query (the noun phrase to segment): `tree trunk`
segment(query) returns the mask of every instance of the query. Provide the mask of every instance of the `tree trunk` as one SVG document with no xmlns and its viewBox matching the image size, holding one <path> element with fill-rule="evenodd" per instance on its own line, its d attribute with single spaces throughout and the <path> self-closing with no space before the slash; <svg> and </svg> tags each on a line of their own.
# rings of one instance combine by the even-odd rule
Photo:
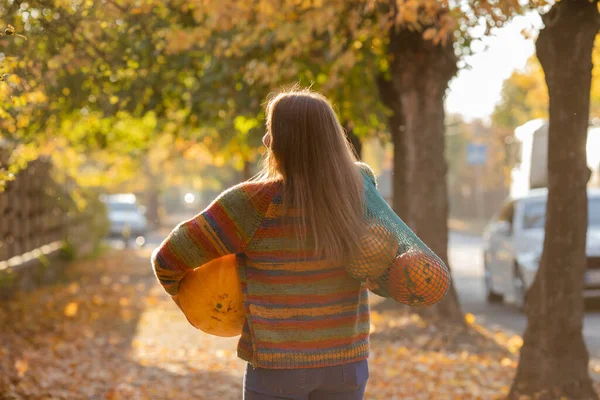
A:
<svg viewBox="0 0 600 400">
<path fill-rule="evenodd" d="M 251 179 L 253 175 L 252 172 L 252 165 L 249 160 L 245 160 L 244 163 L 242 171 L 242 181 L 247 181 Z"/>
<path fill-rule="evenodd" d="M 395 89 L 393 83 L 380 74 L 377 79 L 377 84 L 381 101 L 391 112 L 388 118 L 388 128 L 390 132 L 393 148 L 393 156 L 392 207 L 395 212 L 406 224 L 410 226 L 410 214 L 408 198 L 405 194 L 410 192 L 409 187 L 409 179 L 407 161 L 406 134 L 403 111 L 399 93 Z"/>
<path fill-rule="evenodd" d="M 359 161 L 362 157 L 362 143 L 359 137 L 355 134 L 353 129 L 353 125 L 351 121 L 343 121 L 343 127 L 347 134 L 347 138 L 350 142 Z"/>
<path fill-rule="evenodd" d="M 518 399 L 520 395 L 540 394 L 539 399 L 598 399 L 588 372 L 589 357 L 582 335 L 584 310 L 582 293 L 586 263 L 587 201 L 586 143 L 588 126 L 592 64 L 591 57 L 595 36 L 600 26 L 596 3 L 585 0 L 564 0 L 555 4 L 543 18 L 545 26 L 540 33 L 536 44 L 537 54 L 544 70 L 549 93 L 548 198 L 546 217 L 544 248 L 539 269 L 533 284 L 526 295 L 526 310 L 528 321 L 516 376 L 509 398 Z"/>
<path fill-rule="evenodd" d="M 145 204 L 146 206 L 146 217 L 150 228 L 154 229 L 161 226 L 160 203 L 160 186 L 157 178 L 152 171 L 147 153 L 144 157 L 142 170 L 146 176 Z"/>
<path fill-rule="evenodd" d="M 443 102 L 448 83 L 457 70 L 457 60 L 450 40 L 445 44 L 434 45 L 431 41 L 424 40 L 421 32 L 401 29 L 392 34 L 389 49 L 394 60 L 391 65 L 392 79 L 395 89 L 399 92 L 406 128 L 406 169 L 410 182 L 404 193 L 409 203 L 411 229 L 439 256 L 448 264 L 448 232 L 447 221 L 448 217 L 447 168 L 445 153 L 444 119 L 445 115 Z M 454 286 L 452 285 L 448 294 L 439 304 L 422 312 L 425 316 L 460 324 L 465 323 Z"/>
</svg>

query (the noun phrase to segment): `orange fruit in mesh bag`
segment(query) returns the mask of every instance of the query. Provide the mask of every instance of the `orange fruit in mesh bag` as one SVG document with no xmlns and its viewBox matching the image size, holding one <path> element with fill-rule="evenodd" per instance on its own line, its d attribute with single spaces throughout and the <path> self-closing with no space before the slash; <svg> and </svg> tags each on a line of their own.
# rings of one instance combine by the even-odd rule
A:
<svg viewBox="0 0 600 400">
<path fill-rule="evenodd" d="M 412 249 L 395 258 L 384 278 L 385 280 L 385 289 L 389 295 L 399 302 L 410 305 L 429 306 L 439 302 L 444 296 L 449 286 L 450 282 L 448 271 L 441 261 L 436 257 L 430 254 Z"/>
<path fill-rule="evenodd" d="M 384 227 L 383 225 L 374 223 L 367 226 L 364 234 L 361 238 L 359 246 L 355 255 L 351 261 L 349 270 L 351 275 L 357 279 L 363 281 L 369 278 L 375 280 L 384 274 L 398 253 L 399 243 L 395 235 Z"/>
<path fill-rule="evenodd" d="M 180 284 L 178 297 L 181 308 L 190 323 L 195 327 L 214 336 L 229 337 L 240 335 L 245 321 L 245 313 L 242 290 L 235 255 L 228 255 L 209 262 L 187 273 Z"/>
</svg>

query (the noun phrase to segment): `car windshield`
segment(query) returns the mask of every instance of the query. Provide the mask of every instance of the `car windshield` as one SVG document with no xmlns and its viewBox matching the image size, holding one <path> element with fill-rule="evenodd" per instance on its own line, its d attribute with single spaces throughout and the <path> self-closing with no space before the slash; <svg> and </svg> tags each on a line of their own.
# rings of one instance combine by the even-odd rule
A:
<svg viewBox="0 0 600 400">
<path fill-rule="evenodd" d="M 524 207 L 523 229 L 529 229 L 544 228 L 545 221 L 546 199 L 541 200 L 527 201 Z M 600 226 L 600 198 L 592 198 L 588 200 L 588 226 Z"/>
<path fill-rule="evenodd" d="M 137 204 L 133 203 L 108 203 L 107 206 L 108 210 L 114 212 L 129 212 L 133 213 L 138 212 Z"/>
</svg>

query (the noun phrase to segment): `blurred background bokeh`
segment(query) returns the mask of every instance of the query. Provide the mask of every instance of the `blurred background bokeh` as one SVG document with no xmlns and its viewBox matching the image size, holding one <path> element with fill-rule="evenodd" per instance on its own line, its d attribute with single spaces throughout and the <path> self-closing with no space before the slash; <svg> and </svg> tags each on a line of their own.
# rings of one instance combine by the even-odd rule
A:
<svg viewBox="0 0 600 400">
<path fill-rule="evenodd" d="M 189 392 L 154 385 L 150 376 L 176 359 L 151 357 L 127 366 L 136 371 L 125 384 L 114 374 L 99 380 L 72 372 L 89 392 L 34 370 L 31 354 L 18 348 L 46 348 L 48 340 L 21 342 L 22 331 L 41 315 L 30 310 L 46 302 L 58 313 L 41 328 L 28 332 L 34 338 L 65 322 L 94 315 L 99 304 L 111 305 L 93 321 L 121 318 L 121 342 L 106 332 L 70 326 L 53 337 L 62 343 L 75 331 L 82 337 L 106 335 L 106 346 L 126 343 L 124 355 L 146 344 L 173 355 L 172 340 L 143 329 L 152 310 L 182 319 L 153 282 L 148 255 L 176 224 L 197 214 L 223 190 L 254 176 L 260 169 L 265 104 L 276 91 L 296 85 L 319 91 L 330 99 L 359 158 L 376 171 L 380 193 L 417 234 L 452 267 L 454 286 L 444 302 L 407 320 L 390 305 L 374 303 L 375 339 L 375 366 L 385 362 L 376 355 L 398 345 L 396 325 L 410 332 L 403 346 L 420 349 L 409 364 L 441 356 L 451 366 L 464 351 L 484 354 L 454 380 L 432 372 L 446 386 L 417 384 L 435 367 L 407 373 L 415 379 L 408 390 L 389 383 L 404 375 L 386 363 L 374 376 L 368 398 L 390 399 L 410 392 L 411 398 L 495 398 L 540 393 L 556 383 L 557 392 L 569 398 L 593 398 L 593 383 L 600 371 L 600 314 L 594 304 L 584 310 L 578 303 L 600 297 L 600 206 L 594 188 L 600 187 L 600 50 L 597 1 L 505 0 L 501 1 L 435 0 L 0 0 L 0 295 L 7 306 L 0 319 L 0 340 L 1 363 L 0 398 L 238 398 L 225 384 L 211 392 L 209 383 L 226 377 L 205 374 Z M 557 348 L 528 356 L 528 371 L 544 357 L 550 366 L 575 361 L 574 375 L 560 381 L 556 372 L 516 373 L 526 321 L 547 346 L 572 338 L 561 334 L 561 324 L 543 325 L 542 320 L 568 321 L 565 332 L 584 337 L 573 341 L 573 357 L 565 359 Z M 552 236 L 553 243 L 567 243 L 568 269 L 543 258 L 544 238 L 546 200 L 554 194 L 552 226 L 564 225 L 564 233 Z M 206 342 L 185 331 L 205 353 L 213 372 L 224 358 L 239 372 L 232 353 L 211 353 L 232 344 Z M 460 339 L 419 342 L 424 321 L 441 330 L 470 328 Z M 537 312 L 553 294 L 537 290 L 533 280 L 556 283 L 554 297 L 564 299 L 554 315 Z M 199 377 L 198 368 L 173 373 L 182 389 L 188 376 Z M 589 210 L 564 204 L 581 204 L 588 185 Z M 110 276 L 122 266 L 127 272 L 125 282 Z M 115 289 L 107 295 L 89 281 Z M 89 293 L 80 288 L 83 281 L 90 283 Z M 581 392 L 568 390 L 576 380 Z M 109 362 L 95 366 L 109 371 Z M 409 353 L 393 348 L 400 358 Z"/>
</svg>

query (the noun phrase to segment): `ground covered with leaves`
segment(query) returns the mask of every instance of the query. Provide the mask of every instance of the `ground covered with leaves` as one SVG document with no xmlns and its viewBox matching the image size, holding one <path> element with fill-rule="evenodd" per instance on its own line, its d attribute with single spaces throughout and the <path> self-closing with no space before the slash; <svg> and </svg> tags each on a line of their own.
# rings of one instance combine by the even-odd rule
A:
<svg viewBox="0 0 600 400">
<path fill-rule="evenodd" d="M 112 251 L 99 259 L 77 262 L 69 268 L 67 281 L 24 294 L 3 303 L 0 309 L 0 399 L 216 399 L 227 400 L 241 399 L 242 379 L 245 363 L 235 357 L 236 338 L 227 339 L 212 337 L 194 329 L 158 285 L 150 268 L 148 250 L 130 250 L 125 252 Z M 427 324 L 416 316 L 399 312 L 398 308 L 373 296 L 371 376 L 365 399 L 500 399 L 506 395 L 515 372 L 521 338 L 487 330 L 476 323 L 473 316 L 467 315 L 468 329 L 455 329 Z"/>
</svg>

